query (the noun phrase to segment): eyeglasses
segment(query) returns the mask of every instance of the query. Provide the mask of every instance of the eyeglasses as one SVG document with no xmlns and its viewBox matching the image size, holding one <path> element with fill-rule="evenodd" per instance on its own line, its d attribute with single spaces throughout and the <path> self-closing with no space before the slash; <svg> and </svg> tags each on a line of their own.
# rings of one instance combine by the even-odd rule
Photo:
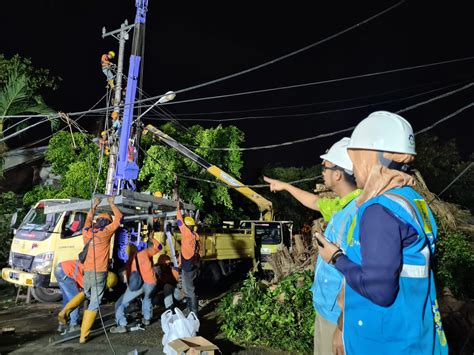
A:
<svg viewBox="0 0 474 355">
<path fill-rule="evenodd" d="M 323 172 L 327 170 L 331 170 L 335 171 L 337 170 L 341 170 L 341 168 L 337 166 L 329 167 L 328 167 L 324 165 L 322 165 L 322 172 Z"/>
</svg>

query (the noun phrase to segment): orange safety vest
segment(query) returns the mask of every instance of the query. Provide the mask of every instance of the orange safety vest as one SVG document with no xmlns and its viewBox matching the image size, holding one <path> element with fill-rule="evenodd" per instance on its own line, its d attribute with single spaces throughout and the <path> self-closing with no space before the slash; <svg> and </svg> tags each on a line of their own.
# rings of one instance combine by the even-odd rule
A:
<svg viewBox="0 0 474 355">
<path fill-rule="evenodd" d="M 101 64 L 102 68 L 108 68 L 110 66 L 110 62 L 109 59 L 108 54 L 105 54 L 101 56 Z"/>
</svg>

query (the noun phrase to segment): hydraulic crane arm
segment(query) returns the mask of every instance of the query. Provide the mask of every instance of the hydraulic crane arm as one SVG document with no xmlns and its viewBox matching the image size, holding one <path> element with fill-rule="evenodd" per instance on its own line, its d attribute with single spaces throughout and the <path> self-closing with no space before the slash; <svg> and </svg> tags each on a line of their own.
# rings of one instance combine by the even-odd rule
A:
<svg viewBox="0 0 474 355">
<path fill-rule="evenodd" d="M 261 219 L 264 220 L 269 221 L 273 220 L 273 209 L 272 202 L 266 199 L 262 196 L 246 186 L 236 179 L 223 171 L 218 167 L 209 163 L 201 157 L 169 136 L 152 125 L 147 125 L 145 129 L 152 133 L 162 141 L 183 155 L 207 170 L 211 174 L 219 180 L 229 186 L 233 188 L 252 201 L 257 205 L 261 214 Z"/>
</svg>

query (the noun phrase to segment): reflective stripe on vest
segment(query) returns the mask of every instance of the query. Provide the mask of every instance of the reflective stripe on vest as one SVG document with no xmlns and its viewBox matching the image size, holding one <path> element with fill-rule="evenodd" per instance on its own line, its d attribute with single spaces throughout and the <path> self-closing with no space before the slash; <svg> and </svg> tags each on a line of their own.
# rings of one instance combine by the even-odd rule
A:
<svg viewBox="0 0 474 355">
<path fill-rule="evenodd" d="M 416 278 L 428 278 L 429 276 L 430 255 L 430 251 L 427 245 L 419 252 L 424 256 L 425 260 L 425 265 L 421 265 L 403 264 L 401 272 L 399 277 Z M 421 230 L 424 230 L 424 223 L 420 223 L 418 216 L 413 207 L 403 196 L 392 193 L 385 193 L 384 195 L 393 201 L 397 203 L 413 218 L 413 221 L 416 221 Z"/>
</svg>

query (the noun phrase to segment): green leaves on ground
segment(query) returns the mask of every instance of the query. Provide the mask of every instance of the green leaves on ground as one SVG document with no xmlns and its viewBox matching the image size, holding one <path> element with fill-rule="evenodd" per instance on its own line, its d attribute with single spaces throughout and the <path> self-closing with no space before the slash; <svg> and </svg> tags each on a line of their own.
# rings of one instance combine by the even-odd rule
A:
<svg viewBox="0 0 474 355">
<path fill-rule="evenodd" d="M 248 345 L 265 346 L 279 349 L 304 353 L 312 353 L 313 345 L 314 321 L 315 316 L 310 289 L 314 275 L 309 270 L 302 273 L 294 273 L 282 280 L 279 284 L 269 287 L 257 280 L 254 274 L 250 273 L 239 291 L 226 295 L 222 300 L 217 310 L 221 321 L 221 330 L 229 340 L 242 345 Z"/>
</svg>

